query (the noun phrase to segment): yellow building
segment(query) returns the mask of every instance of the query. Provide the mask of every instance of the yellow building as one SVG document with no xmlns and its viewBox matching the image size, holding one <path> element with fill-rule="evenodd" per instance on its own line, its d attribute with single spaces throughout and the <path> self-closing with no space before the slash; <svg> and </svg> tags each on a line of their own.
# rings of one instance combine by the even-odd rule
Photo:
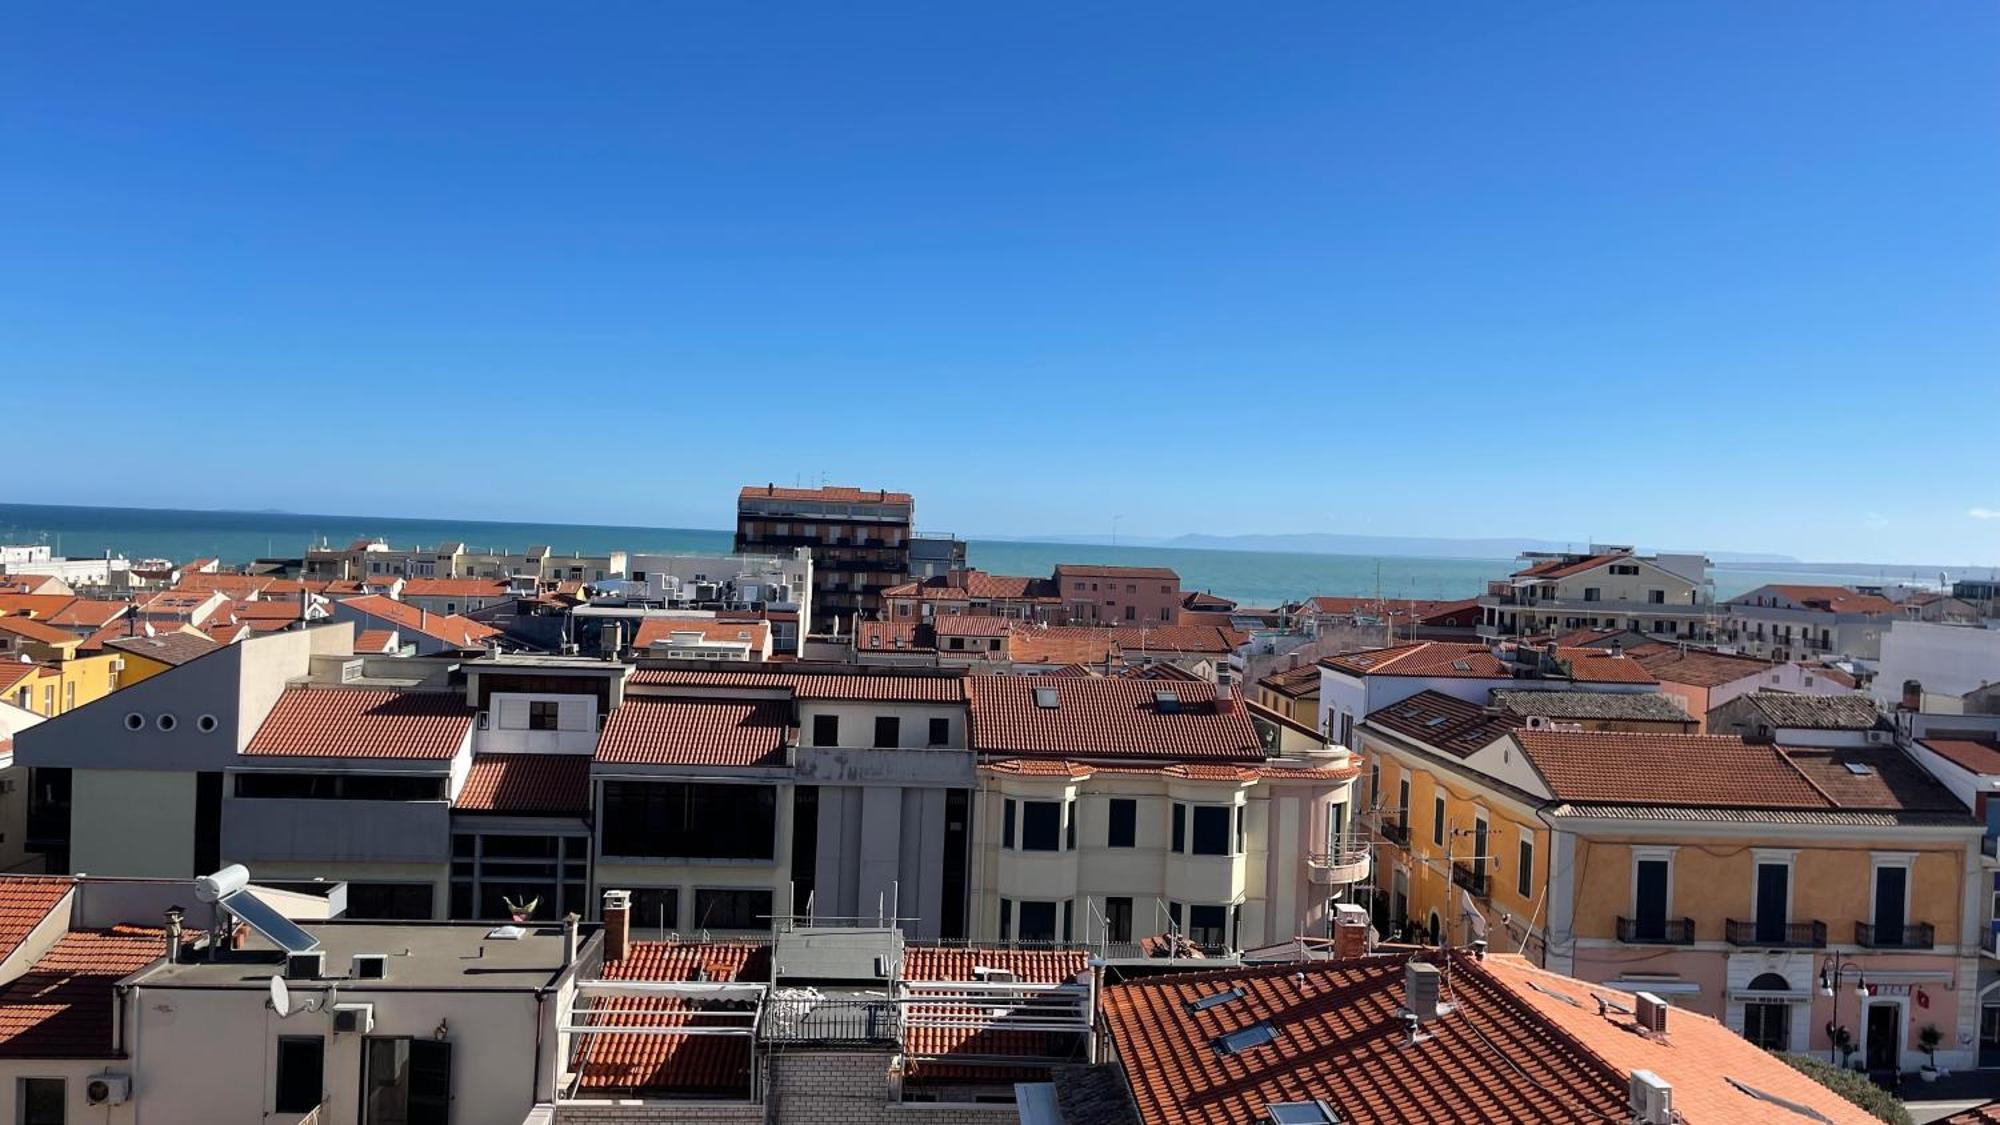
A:
<svg viewBox="0 0 2000 1125">
<path fill-rule="evenodd" d="M 1259 705 L 1283 715 L 1310 728 L 1317 728 L 1320 676 L 1317 663 L 1268 674 L 1257 681 L 1253 698 Z"/>
<path fill-rule="evenodd" d="M 1522 953 L 1554 970 L 1625 989 L 1650 991 L 1715 1017 L 1771 1049 L 1826 1051 L 1828 1022 L 1848 1031 L 1859 1061 L 1876 1070 L 1911 1070 L 1924 1060 L 1917 1043 L 1924 1026 L 1941 1030 L 1943 1066 L 1975 1065 L 1980 917 L 1976 909 L 1982 827 L 1950 792 L 1892 744 L 1780 748 L 1732 737 L 1527 727 L 1521 719 L 1427 691 L 1369 715 L 1356 736 L 1369 771 L 1367 803 L 1378 824 L 1376 924 L 1459 946 L 1482 938 L 1497 950 Z M 1822 969 L 1847 981 L 1829 997 L 1819 987 Z M 1870 991 L 1855 994 L 1856 973 Z"/>
</svg>

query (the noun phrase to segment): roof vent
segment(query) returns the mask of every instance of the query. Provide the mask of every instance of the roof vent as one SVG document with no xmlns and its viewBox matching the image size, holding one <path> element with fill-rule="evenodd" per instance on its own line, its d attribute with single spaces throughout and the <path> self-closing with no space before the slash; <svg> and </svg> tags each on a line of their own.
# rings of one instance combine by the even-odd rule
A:
<svg viewBox="0 0 2000 1125">
<path fill-rule="evenodd" d="M 1260 1125 L 1339 1125 L 1339 1119 L 1324 1100 L 1274 1103 L 1266 1104 Z"/>
<path fill-rule="evenodd" d="M 1268 1020 L 1258 1022 L 1219 1037 L 1213 1041 L 1213 1049 L 1220 1058 L 1238 1055 L 1258 1047 L 1273 1044 L 1277 1037 L 1276 1029 Z"/>
<path fill-rule="evenodd" d="M 1644 1069 L 1632 1071 L 1629 1083 L 1631 1119 L 1636 1125 L 1671 1125 L 1675 1116 L 1672 1106 L 1672 1086 L 1653 1072 Z"/>
<path fill-rule="evenodd" d="M 1668 1004 L 1656 994 L 1648 992 L 1636 993 L 1636 1008 L 1635 1019 L 1639 1026 L 1654 1033 L 1666 1033 L 1668 1018 Z"/>
<path fill-rule="evenodd" d="M 1058 708 L 1059 702 L 1059 694 L 1057 689 L 1053 687 L 1036 687 L 1034 691 L 1034 701 L 1037 708 L 1053 710 Z"/>
<path fill-rule="evenodd" d="M 1418 961 L 1411 961 L 1406 964 L 1404 1009 L 1419 1022 L 1430 1022 L 1439 1016 L 1439 1000 L 1441 992 L 1441 972 L 1436 965 Z"/>
</svg>

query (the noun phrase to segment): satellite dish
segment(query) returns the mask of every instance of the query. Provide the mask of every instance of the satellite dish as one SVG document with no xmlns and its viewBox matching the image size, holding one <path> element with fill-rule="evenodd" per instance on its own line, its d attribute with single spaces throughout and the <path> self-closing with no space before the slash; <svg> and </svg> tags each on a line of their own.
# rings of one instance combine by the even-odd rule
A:
<svg viewBox="0 0 2000 1125">
<path fill-rule="evenodd" d="M 291 1000 L 288 987 L 283 977 L 279 975 L 272 975 L 269 980 L 269 1003 L 280 1019 L 286 1018 L 291 1013 Z"/>
</svg>

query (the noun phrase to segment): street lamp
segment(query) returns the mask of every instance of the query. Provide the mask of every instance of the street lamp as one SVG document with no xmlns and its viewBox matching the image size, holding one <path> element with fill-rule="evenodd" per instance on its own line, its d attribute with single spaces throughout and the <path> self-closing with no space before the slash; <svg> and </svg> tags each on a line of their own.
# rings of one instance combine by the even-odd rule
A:
<svg viewBox="0 0 2000 1125">
<path fill-rule="evenodd" d="M 1833 1010 L 1826 1027 L 1829 1044 L 1829 1061 L 1838 1066 L 1843 1061 L 1838 1058 L 1838 1014 L 1843 976 L 1851 972 L 1854 978 L 1854 992 L 1857 998 L 1857 1014 L 1868 994 L 1865 978 L 1860 965 L 1837 951 L 1823 961 L 1820 971 L 1820 995 L 1834 999 Z"/>
</svg>

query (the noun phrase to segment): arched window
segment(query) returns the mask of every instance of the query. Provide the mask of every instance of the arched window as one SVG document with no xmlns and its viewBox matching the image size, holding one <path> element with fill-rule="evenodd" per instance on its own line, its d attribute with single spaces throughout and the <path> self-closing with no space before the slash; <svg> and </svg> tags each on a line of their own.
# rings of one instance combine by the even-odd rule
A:
<svg viewBox="0 0 2000 1125">
<path fill-rule="evenodd" d="M 1742 1031 L 1746 1039 L 1766 1050 L 1781 1052 L 1789 1049 L 1792 1004 L 1787 999 L 1745 1001 Z M 1788 992 L 1792 989 L 1785 977 L 1777 973 L 1768 972 L 1751 979 L 1747 990 L 1754 992 Z"/>
</svg>

